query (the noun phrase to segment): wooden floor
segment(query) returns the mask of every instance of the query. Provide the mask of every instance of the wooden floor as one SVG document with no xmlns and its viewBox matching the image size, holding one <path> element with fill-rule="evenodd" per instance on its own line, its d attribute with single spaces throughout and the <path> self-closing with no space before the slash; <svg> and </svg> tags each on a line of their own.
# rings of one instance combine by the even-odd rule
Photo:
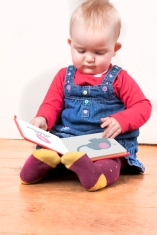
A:
<svg viewBox="0 0 157 235">
<path fill-rule="evenodd" d="M 0 140 L 0 234 L 6 235 L 82 235 L 134 235 L 138 234 L 147 235 L 157 234 L 157 146 L 139 146 L 138 158 L 146 165 L 146 172 L 142 175 L 121 175 L 119 180 L 114 185 L 96 192 L 87 192 L 80 184 L 76 176 L 62 169 L 62 174 L 57 177 L 51 175 L 40 183 L 32 185 L 21 185 L 19 178 L 20 169 L 23 165 L 25 160 L 34 149 L 34 145 L 22 140 Z"/>
</svg>

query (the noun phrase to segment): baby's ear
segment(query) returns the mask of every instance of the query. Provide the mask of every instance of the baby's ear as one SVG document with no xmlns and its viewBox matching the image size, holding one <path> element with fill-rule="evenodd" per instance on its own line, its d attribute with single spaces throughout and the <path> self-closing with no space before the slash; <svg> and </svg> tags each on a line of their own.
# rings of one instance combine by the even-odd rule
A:
<svg viewBox="0 0 157 235">
<path fill-rule="evenodd" d="M 116 42 L 114 49 L 114 55 L 112 56 L 115 56 L 117 51 L 121 49 L 122 45 L 120 42 Z"/>
<path fill-rule="evenodd" d="M 70 46 L 71 44 L 71 38 L 68 38 L 67 41 Z"/>
<path fill-rule="evenodd" d="M 120 42 L 117 42 L 115 45 L 115 47 L 114 51 L 117 52 L 120 48 L 121 50 L 122 44 Z"/>
</svg>

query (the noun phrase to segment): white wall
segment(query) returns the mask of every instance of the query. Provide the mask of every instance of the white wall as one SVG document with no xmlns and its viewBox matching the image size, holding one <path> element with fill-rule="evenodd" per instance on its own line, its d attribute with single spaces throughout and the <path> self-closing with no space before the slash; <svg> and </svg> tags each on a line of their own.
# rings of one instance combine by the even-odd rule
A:
<svg viewBox="0 0 157 235">
<path fill-rule="evenodd" d="M 6 0 L 0 2 L 0 138 L 21 138 L 14 123 L 13 118 L 15 114 L 20 118 L 29 122 L 34 116 L 52 80 L 58 69 L 71 63 L 70 51 L 67 42 L 69 17 L 78 0 L 62 0 L 58 1 L 44 0 Z M 157 6 L 157 1 L 153 0 L 113 0 L 113 2 L 121 14 L 122 20 L 122 31 L 120 39 L 123 45 L 113 62 L 128 71 L 141 87 L 148 98 L 152 101 L 153 107 L 153 112 L 150 119 L 141 129 L 141 134 L 139 138 L 139 142 L 144 143 L 157 143 L 157 131 L 155 133 L 157 116 L 157 94 L 156 90 L 157 86 L 156 72 L 157 52 L 157 16 L 156 12 Z"/>
</svg>

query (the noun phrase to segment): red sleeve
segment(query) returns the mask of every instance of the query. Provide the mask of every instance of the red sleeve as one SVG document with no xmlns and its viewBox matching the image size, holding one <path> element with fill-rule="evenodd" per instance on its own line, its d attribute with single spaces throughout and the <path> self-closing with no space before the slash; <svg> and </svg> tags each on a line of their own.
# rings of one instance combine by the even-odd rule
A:
<svg viewBox="0 0 157 235">
<path fill-rule="evenodd" d="M 147 99 L 138 85 L 135 81 L 126 71 L 122 70 L 114 82 L 113 86 L 116 94 L 122 101 L 124 104 L 126 108 L 125 110 L 111 115 L 113 117 L 118 121 L 122 128 L 122 133 L 129 131 L 134 130 L 142 126 L 149 118 L 151 114 L 152 107 L 150 101 Z"/>
<path fill-rule="evenodd" d="M 55 124 L 58 119 L 59 116 L 64 107 L 64 82 L 66 70 L 66 68 L 63 68 L 57 73 L 52 82 L 44 99 L 38 111 L 36 116 L 42 116 L 46 118 L 48 127 L 48 130 L 52 128 Z"/>
</svg>

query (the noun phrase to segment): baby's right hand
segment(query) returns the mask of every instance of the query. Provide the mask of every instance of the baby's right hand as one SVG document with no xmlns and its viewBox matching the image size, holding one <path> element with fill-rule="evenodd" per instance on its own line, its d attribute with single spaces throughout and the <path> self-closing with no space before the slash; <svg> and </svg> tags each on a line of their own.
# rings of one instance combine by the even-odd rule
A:
<svg viewBox="0 0 157 235">
<path fill-rule="evenodd" d="M 37 117 L 36 117 L 31 120 L 30 124 L 34 125 L 35 126 L 44 130 L 47 130 L 48 128 L 47 123 L 45 118 L 41 116 Z"/>
</svg>

